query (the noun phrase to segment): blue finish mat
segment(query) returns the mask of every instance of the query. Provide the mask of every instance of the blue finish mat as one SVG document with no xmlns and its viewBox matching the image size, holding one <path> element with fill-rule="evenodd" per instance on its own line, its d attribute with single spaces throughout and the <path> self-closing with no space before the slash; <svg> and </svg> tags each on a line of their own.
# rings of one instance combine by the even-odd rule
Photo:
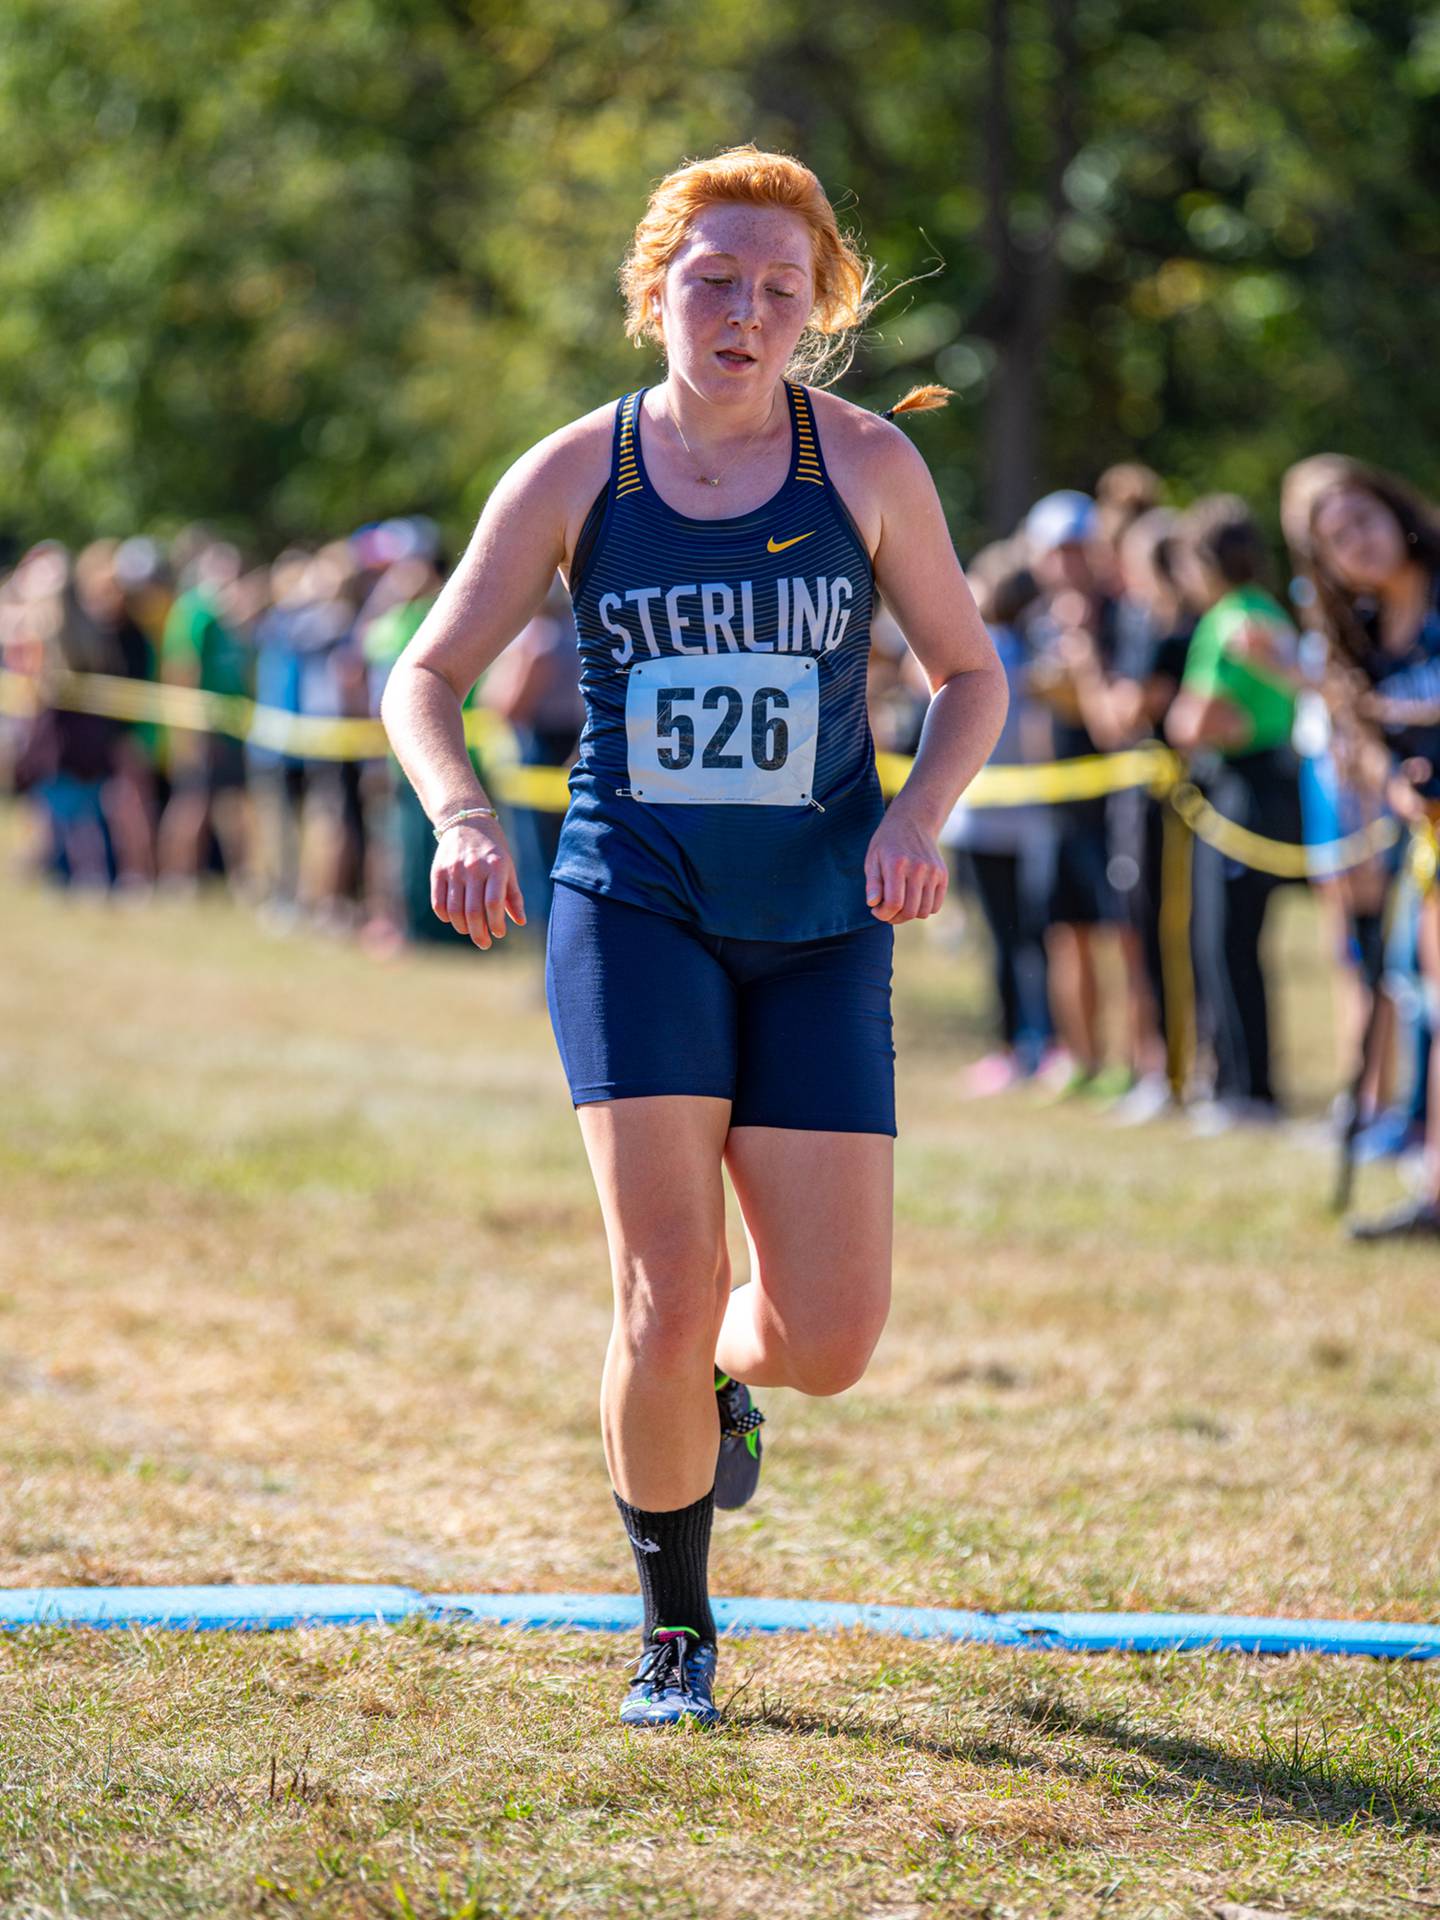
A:
<svg viewBox="0 0 1440 1920">
<path fill-rule="evenodd" d="M 428 1610 L 425 1596 L 404 1587 L 370 1585 L 227 1586 L 129 1587 L 87 1587 L 0 1590 L 0 1628 L 39 1624 L 103 1627 L 120 1625 L 201 1629 L 271 1629 L 313 1624 L 356 1624 L 394 1621 Z"/>
<path fill-rule="evenodd" d="M 1160 1613 L 983 1612 L 955 1609 L 757 1599 L 716 1599 L 713 1610 L 721 1633 L 861 1630 L 904 1637 L 1073 1651 L 1190 1651 L 1209 1649 L 1268 1654 L 1303 1652 L 1413 1660 L 1440 1657 L 1440 1625 Z M 389 1623 L 412 1617 L 476 1619 L 514 1626 L 636 1633 L 641 1623 L 639 1598 L 625 1595 L 430 1593 L 395 1585 L 314 1585 L 0 1589 L 0 1629 L 33 1625 L 263 1630 L 312 1625 Z"/>
</svg>

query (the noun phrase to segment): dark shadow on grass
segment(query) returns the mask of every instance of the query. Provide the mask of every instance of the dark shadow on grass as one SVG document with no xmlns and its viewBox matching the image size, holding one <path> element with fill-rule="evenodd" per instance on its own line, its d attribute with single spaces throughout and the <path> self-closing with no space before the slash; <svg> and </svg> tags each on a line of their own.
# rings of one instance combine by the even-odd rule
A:
<svg viewBox="0 0 1440 1920">
<path fill-rule="evenodd" d="M 978 1765 L 998 1765 L 1044 1771 L 1047 1763 L 1038 1754 L 1021 1752 L 1003 1740 L 984 1738 L 951 1726 L 948 1714 L 936 1730 L 915 1726 L 899 1707 L 886 1719 L 874 1720 L 857 1704 L 831 1715 L 813 1713 L 770 1695 L 763 1685 L 756 1696 L 747 1700 L 751 1683 L 747 1682 L 723 1703 L 727 1728 L 846 1739 L 921 1753 L 945 1762 Z"/>
<path fill-rule="evenodd" d="M 1137 1795 L 1158 1802 L 1190 1800 L 1197 1785 L 1209 1790 L 1222 1812 L 1246 1812 L 1320 1828 L 1344 1826 L 1356 1816 L 1399 1833 L 1440 1836 L 1440 1798 L 1370 1778 L 1320 1745 L 1298 1745 L 1288 1757 L 1278 1749 L 1261 1760 L 1232 1753 L 1197 1738 L 1137 1728 L 1122 1716 L 1082 1711 L 1060 1696 L 1044 1695 L 1007 1700 L 1004 1707 L 1036 1734 L 1077 1736 L 1153 1762 L 1163 1773 L 1131 1769 L 1128 1779 Z M 1098 1767 L 1070 1753 L 1019 1745 L 1001 1735 L 982 1734 L 954 1725 L 948 1714 L 936 1729 L 915 1725 L 899 1708 L 886 1719 L 873 1719 L 859 1703 L 832 1715 L 813 1713 L 769 1694 L 763 1686 L 752 1699 L 748 1682 L 726 1702 L 726 1724 L 732 1728 L 844 1739 L 921 1753 L 948 1764 L 995 1766 L 1093 1783 Z"/>
<path fill-rule="evenodd" d="M 1261 1759 L 1236 1754 L 1195 1737 L 1138 1728 L 1122 1715 L 1082 1710 L 1063 1697 L 1048 1694 L 1007 1701 L 1008 1709 L 1037 1732 L 1070 1734 L 1103 1743 L 1121 1752 L 1142 1756 L 1165 1770 L 1164 1776 L 1137 1775 L 1136 1787 L 1153 1797 L 1170 1796 L 1188 1799 L 1197 1784 L 1234 1803 L 1242 1803 L 1268 1818 L 1319 1827 L 1345 1826 L 1357 1815 L 1401 1833 L 1440 1836 L 1440 1797 L 1375 1780 L 1331 1752 L 1321 1729 L 1314 1740 L 1296 1740 L 1287 1756 L 1278 1746 Z M 1084 1764 L 1057 1757 L 1050 1765 L 1067 1773 L 1086 1774 Z"/>
</svg>

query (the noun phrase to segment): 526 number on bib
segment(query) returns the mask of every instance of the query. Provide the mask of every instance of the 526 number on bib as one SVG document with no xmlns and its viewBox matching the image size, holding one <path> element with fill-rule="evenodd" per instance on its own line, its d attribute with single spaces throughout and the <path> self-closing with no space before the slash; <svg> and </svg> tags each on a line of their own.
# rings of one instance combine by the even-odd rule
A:
<svg viewBox="0 0 1440 1920">
<path fill-rule="evenodd" d="M 811 799 L 819 717 L 819 668 L 812 656 L 723 655 L 673 656 L 635 663 L 627 677 L 626 720 L 630 790 L 635 798 L 650 803 L 804 805 Z"/>
<path fill-rule="evenodd" d="M 688 710 L 700 691 L 692 686 L 657 690 L 656 725 L 659 763 L 671 771 L 685 770 L 695 758 L 696 724 Z M 789 757 L 789 726 L 783 715 L 790 706 L 788 693 L 776 687 L 763 687 L 754 694 L 750 712 L 750 754 L 755 768 L 767 772 L 779 771 Z M 701 764 L 704 769 L 735 770 L 746 766 L 744 752 L 725 750 L 742 723 L 746 703 L 740 691 L 729 685 L 716 685 L 705 690 L 699 701 L 705 712 L 718 714 L 718 722 L 702 750 Z"/>
</svg>

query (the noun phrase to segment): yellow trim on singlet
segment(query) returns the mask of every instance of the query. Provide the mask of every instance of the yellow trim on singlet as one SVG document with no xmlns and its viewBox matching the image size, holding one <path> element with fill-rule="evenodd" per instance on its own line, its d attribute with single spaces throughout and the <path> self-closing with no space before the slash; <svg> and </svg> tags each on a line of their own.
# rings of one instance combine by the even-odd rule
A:
<svg viewBox="0 0 1440 1920">
<path fill-rule="evenodd" d="M 635 394 L 627 397 L 623 405 L 620 427 L 615 493 L 617 499 L 644 489 L 644 484 L 640 477 L 635 454 L 636 419 L 639 395 Z"/>
<path fill-rule="evenodd" d="M 804 389 L 796 383 L 785 382 L 793 398 L 796 438 L 794 479 L 824 487 L 825 479 L 820 465 L 812 410 Z M 636 458 L 637 416 L 640 395 L 636 394 L 625 398 L 621 417 L 615 479 L 615 498 L 620 499 L 645 489 Z"/>
<path fill-rule="evenodd" d="M 820 466 L 812 411 L 804 388 L 797 383 L 787 383 L 794 400 L 797 438 L 795 476 L 797 480 L 822 486 L 826 483 Z"/>
</svg>

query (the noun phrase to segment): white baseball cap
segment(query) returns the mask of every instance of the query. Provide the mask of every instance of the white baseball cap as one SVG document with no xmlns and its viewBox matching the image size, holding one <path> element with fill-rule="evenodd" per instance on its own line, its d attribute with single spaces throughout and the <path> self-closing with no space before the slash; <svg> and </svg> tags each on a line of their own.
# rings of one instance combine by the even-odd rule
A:
<svg viewBox="0 0 1440 1920">
<path fill-rule="evenodd" d="M 1059 490 L 1044 496 L 1031 507 L 1024 522 L 1025 537 L 1032 554 L 1038 556 L 1049 552 L 1060 546 L 1090 539 L 1094 533 L 1096 514 L 1095 502 L 1088 494 L 1074 490 Z"/>
</svg>

